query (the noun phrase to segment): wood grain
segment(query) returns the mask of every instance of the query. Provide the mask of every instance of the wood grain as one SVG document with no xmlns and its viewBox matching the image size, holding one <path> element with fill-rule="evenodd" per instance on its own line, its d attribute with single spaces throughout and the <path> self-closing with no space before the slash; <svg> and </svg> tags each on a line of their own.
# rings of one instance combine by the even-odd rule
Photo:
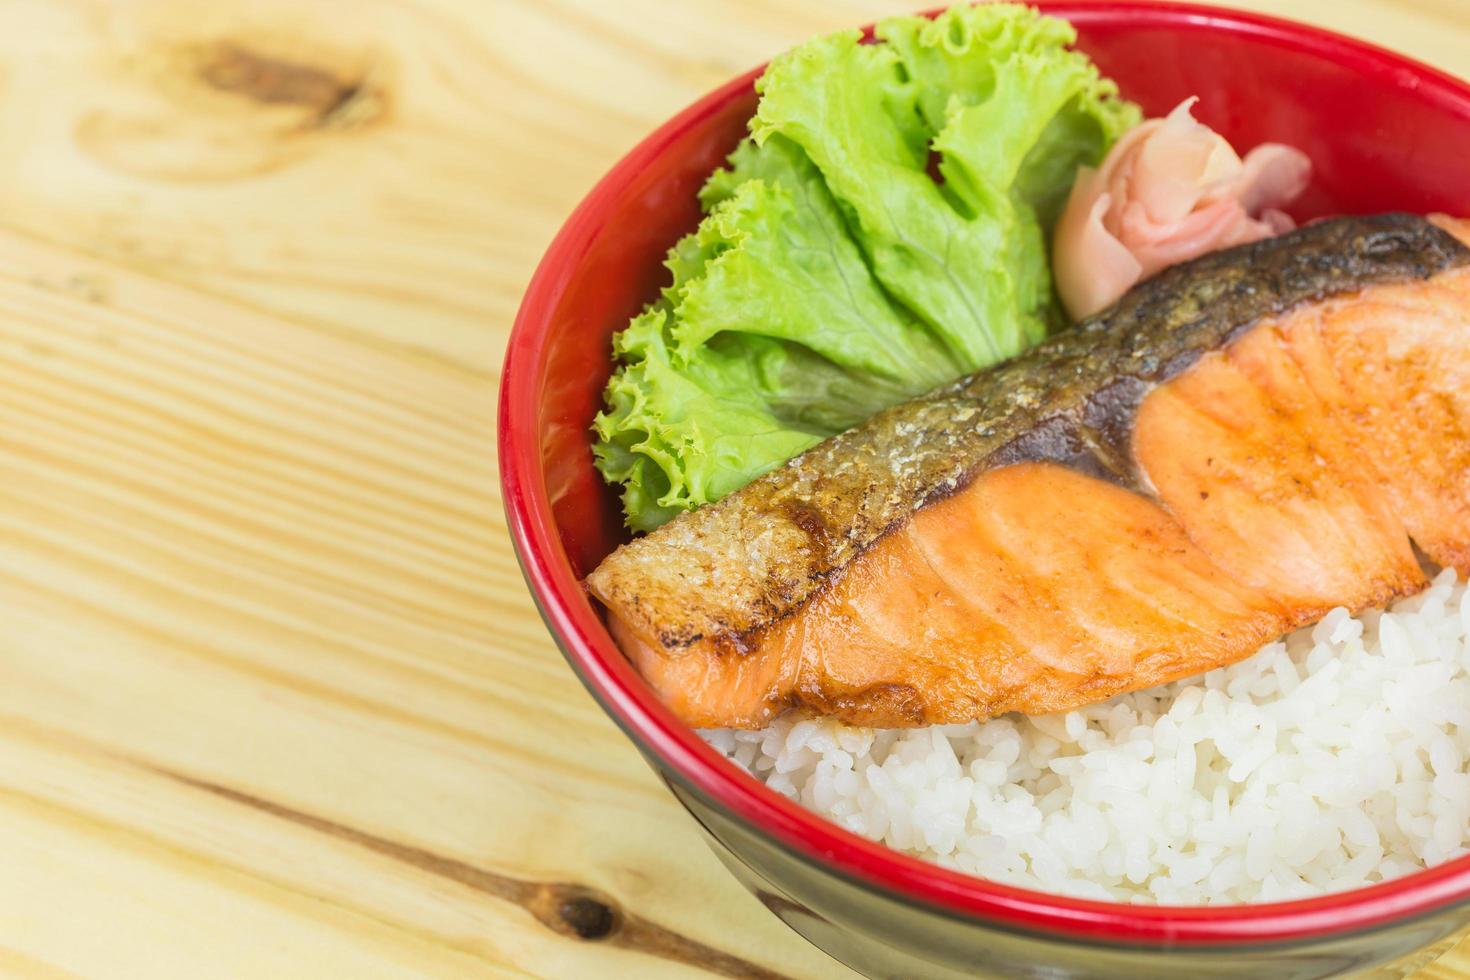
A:
<svg viewBox="0 0 1470 980">
<path fill-rule="evenodd" d="M 493 446 L 496 369 L 517 300 L 541 251 L 579 196 L 639 135 L 705 90 L 807 35 L 916 6 L 883 1 L 661 0 L 217 0 L 8 0 L 0 19 L 0 975 L 28 977 L 851 977 L 782 927 L 728 877 L 671 798 L 565 669 L 525 594 L 502 527 Z M 1458 0 L 1300 0 L 1290 11 L 1470 75 L 1470 11 Z M 1424 971 L 1426 977 L 1470 976 L 1463 947 Z"/>
</svg>

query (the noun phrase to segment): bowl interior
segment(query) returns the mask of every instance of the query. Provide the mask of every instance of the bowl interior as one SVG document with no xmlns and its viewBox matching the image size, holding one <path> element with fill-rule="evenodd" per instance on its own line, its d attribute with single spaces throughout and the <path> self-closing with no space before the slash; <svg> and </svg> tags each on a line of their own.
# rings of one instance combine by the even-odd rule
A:
<svg viewBox="0 0 1470 980">
<path fill-rule="evenodd" d="M 1464 163 L 1470 156 L 1470 107 L 1420 83 L 1421 77 L 1338 50 L 1329 40 L 1314 44 L 1201 12 L 1193 16 L 1122 16 L 1117 5 L 1044 5 L 1078 25 L 1080 46 L 1151 116 L 1166 113 L 1186 97 L 1199 96 L 1195 116 L 1227 137 L 1241 152 L 1262 142 L 1283 141 L 1303 149 L 1315 163 L 1313 184 L 1292 210 L 1298 220 L 1337 214 L 1398 210 L 1470 214 L 1470 185 Z M 542 464 L 557 531 L 575 575 L 582 577 L 625 538 L 617 498 L 593 469 L 588 431 L 611 367 L 609 340 L 668 280 L 661 263 L 668 245 L 695 226 L 700 216 L 694 193 L 742 137 L 756 101 L 751 75 L 726 86 L 638 148 L 639 160 L 615 195 L 603 195 L 598 215 L 579 214 L 587 239 L 544 323 L 548 338 L 538 410 Z"/>
<path fill-rule="evenodd" d="M 699 220 L 695 191 L 743 135 L 755 103 L 753 71 L 712 93 L 660 128 L 620 161 L 571 216 L 532 281 L 511 338 L 501 387 L 500 465 L 511 529 L 532 591 L 569 659 L 609 711 L 663 767 L 813 860 L 837 860 L 853 875 L 953 908 L 987 915 L 1010 910 L 1030 926 L 1105 931 L 1114 938 L 1203 942 L 1283 938 L 1375 924 L 1470 895 L 1470 857 L 1364 891 L 1274 906 L 1170 910 L 1063 899 L 957 875 L 857 839 L 733 772 L 661 706 L 616 648 L 579 582 L 625 536 L 617 498 L 592 467 L 590 426 L 611 368 L 609 339 L 665 284 L 664 251 Z M 1243 151 L 1265 141 L 1286 141 L 1308 152 L 1315 165 L 1314 183 L 1292 211 L 1299 221 L 1334 214 L 1399 210 L 1470 215 L 1470 181 L 1463 176 L 1470 153 L 1470 86 L 1388 53 L 1329 34 L 1267 18 L 1186 5 L 1113 2 L 1038 3 L 1077 25 L 1080 45 L 1150 115 L 1164 114 L 1188 96 L 1200 96 L 1196 114 Z"/>
</svg>

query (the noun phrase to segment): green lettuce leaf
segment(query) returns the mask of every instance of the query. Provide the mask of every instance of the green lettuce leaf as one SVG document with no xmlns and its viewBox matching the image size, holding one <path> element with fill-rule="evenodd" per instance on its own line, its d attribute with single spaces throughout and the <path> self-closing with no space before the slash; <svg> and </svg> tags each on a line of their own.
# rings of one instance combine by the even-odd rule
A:
<svg viewBox="0 0 1470 980">
<path fill-rule="evenodd" d="M 614 352 L 623 364 L 608 383 L 607 408 L 596 420 L 595 458 L 606 479 L 623 484 L 629 526 L 642 531 L 658 526 L 679 511 L 715 500 L 775 465 L 913 392 L 951 379 L 963 369 L 921 325 L 887 298 L 867 267 L 821 177 L 800 149 L 777 139 L 759 151 L 747 144 L 732 156 L 731 169 L 714 176 L 702 197 L 711 212 L 699 228 L 675 245 L 665 263 L 674 277 L 658 302 L 615 338 Z"/>
<path fill-rule="evenodd" d="M 1060 320 L 1051 285 L 1045 238 L 1081 163 L 1094 163 L 1139 115 L 1082 55 L 1069 50 L 1071 26 L 1015 5 L 953 9 L 935 20 L 899 18 L 880 24 L 877 44 L 859 44 L 856 32 L 816 39 L 775 60 L 758 84 L 762 99 L 748 138 L 700 192 L 705 221 L 672 248 L 666 261 L 673 282 L 613 343 L 619 365 L 606 389 L 606 410 L 596 418 L 595 462 L 608 480 L 622 485 L 629 526 L 649 531 L 680 512 L 718 499 L 821 440 L 892 404 L 1018 352 L 1041 338 Z M 931 177 L 931 151 L 942 180 Z"/>
<path fill-rule="evenodd" d="M 816 39 L 776 59 L 757 84 L 762 96 L 752 130 L 758 143 L 780 134 L 801 146 L 818 166 L 837 200 L 852 214 L 856 234 L 883 285 L 937 333 L 972 370 L 1014 354 L 1045 337 L 1055 312 L 1039 206 L 1053 216 L 1081 163 L 1095 163 L 1119 133 L 1139 120 L 1136 108 L 1115 99 L 1116 91 L 1084 56 L 1065 47 L 1076 38 L 1070 25 L 1012 4 L 954 8 L 932 21 L 909 17 L 885 21 L 876 30 L 882 44 L 863 44 L 857 31 Z M 942 185 L 928 175 L 930 149 L 938 155 Z M 1045 155 L 1031 158 L 1039 144 Z"/>
<path fill-rule="evenodd" d="M 752 479 L 750 459 L 765 458 L 769 466 L 804 451 L 822 438 L 821 432 L 779 422 L 760 395 L 782 371 L 783 351 L 775 345 L 745 345 L 732 350 L 712 347 L 691 362 L 677 361 L 669 348 L 667 309 L 651 309 L 634 320 L 615 340 L 615 352 L 625 362 L 609 382 L 606 393 L 607 408 L 593 424 L 599 438 L 593 452 L 604 477 L 624 485 L 624 503 L 631 528 L 650 531 L 688 507 L 720 498 Z"/>
</svg>

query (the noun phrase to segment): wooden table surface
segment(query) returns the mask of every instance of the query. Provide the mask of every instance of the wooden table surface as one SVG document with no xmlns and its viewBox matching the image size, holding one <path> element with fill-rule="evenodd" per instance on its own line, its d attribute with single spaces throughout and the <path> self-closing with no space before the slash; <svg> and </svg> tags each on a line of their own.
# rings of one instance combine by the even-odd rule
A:
<svg viewBox="0 0 1470 980">
<path fill-rule="evenodd" d="M 100 0 L 7 0 L 0 4 L 0 975 L 31 977 L 852 977 L 778 924 L 723 871 L 687 818 L 563 665 L 523 590 L 500 516 L 493 434 L 498 362 L 522 288 L 559 223 L 592 182 L 649 128 L 715 84 L 809 35 L 915 7 L 900 0 Z M 1408 52 L 1470 76 L 1470 4 L 1463 0 L 1253 0 Z M 584 888 L 619 909 L 624 925 L 603 940 L 581 940 L 556 909 Z M 1470 946 L 1463 946 L 1421 975 L 1470 977 Z"/>
</svg>

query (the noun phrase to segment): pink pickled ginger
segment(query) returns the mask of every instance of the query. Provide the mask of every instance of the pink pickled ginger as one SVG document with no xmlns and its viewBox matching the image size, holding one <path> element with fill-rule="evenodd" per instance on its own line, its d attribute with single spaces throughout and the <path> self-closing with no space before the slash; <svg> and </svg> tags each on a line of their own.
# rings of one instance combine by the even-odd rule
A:
<svg viewBox="0 0 1470 980">
<path fill-rule="evenodd" d="M 1054 271 L 1059 294 L 1069 313 L 1078 320 L 1108 307 L 1138 281 L 1162 269 L 1212 251 L 1269 237 L 1294 228 L 1293 220 L 1277 209 L 1292 202 L 1309 184 L 1312 164 L 1300 150 L 1281 144 L 1261 144 L 1242 159 L 1223 137 L 1191 117 L 1192 99 L 1186 100 L 1164 118 L 1147 120 L 1119 138 L 1098 169 L 1082 167 L 1055 232 L 1053 252 Z"/>
</svg>

